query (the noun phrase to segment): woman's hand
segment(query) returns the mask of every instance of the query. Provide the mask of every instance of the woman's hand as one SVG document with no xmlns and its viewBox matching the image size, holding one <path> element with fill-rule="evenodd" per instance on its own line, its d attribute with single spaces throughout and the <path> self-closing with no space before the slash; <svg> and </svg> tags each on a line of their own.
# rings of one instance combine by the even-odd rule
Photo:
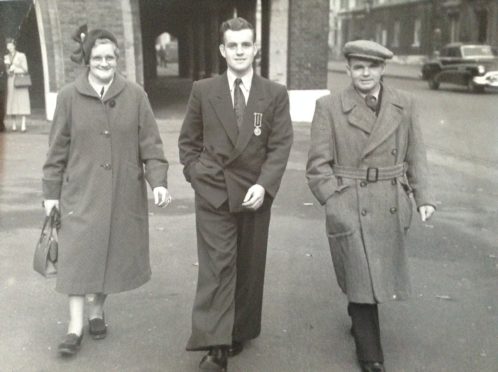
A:
<svg viewBox="0 0 498 372">
<path fill-rule="evenodd" d="M 161 186 L 153 188 L 154 201 L 155 205 L 159 207 L 164 207 L 166 206 L 171 202 L 172 198 L 169 192 L 165 187 Z"/>
<path fill-rule="evenodd" d="M 59 210 L 59 200 L 55 200 L 47 199 L 48 200 L 44 200 L 43 205 L 44 206 L 46 215 L 49 216 L 51 212 L 54 207 L 58 210 Z"/>
</svg>

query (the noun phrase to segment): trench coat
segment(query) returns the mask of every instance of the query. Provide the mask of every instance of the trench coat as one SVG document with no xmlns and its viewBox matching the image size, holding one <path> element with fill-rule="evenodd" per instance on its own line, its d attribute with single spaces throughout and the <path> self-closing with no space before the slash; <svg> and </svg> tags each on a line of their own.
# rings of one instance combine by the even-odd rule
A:
<svg viewBox="0 0 498 372">
<path fill-rule="evenodd" d="M 26 55 L 18 51 L 16 51 L 12 59 L 9 54 L 4 57 L 9 61 L 8 66 L 13 66 L 13 73 L 9 71 L 7 82 L 7 89 L 6 112 L 7 115 L 31 115 L 29 88 L 27 87 L 15 87 L 14 82 L 16 74 L 20 74 L 29 73 Z"/>
<path fill-rule="evenodd" d="M 146 180 L 152 188 L 167 185 L 167 175 L 168 163 L 164 155 L 159 131 L 146 95 L 142 88 L 117 74 L 102 100 L 88 83 L 87 72 L 78 77 L 76 81 L 62 88 L 59 94 L 50 134 L 50 145 L 43 171 L 43 187 L 44 199 L 60 199 L 61 225 L 59 233 L 59 261 L 56 290 L 67 294 L 114 293 L 139 287 L 150 279 L 148 220 Z"/>
<path fill-rule="evenodd" d="M 412 220 L 412 198 L 418 207 L 424 205 L 434 205 L 429 187 L 426 154 L 422 138 L 417 111 L 413 99 L 407 94 L 384 86 L 380 110 L 378 116 L 368 107 L 352 85 L 338 95 L 321 97 L 317 102 L 311 129 L 311 140 L 306 175 L 310 189 L 319 202 L 326 207 L 326 229 L 338 284 L 351 302 L 362 303 L 380 303 L 385 301 L 406 299 L 410 293 L 410 286 L 405 237 Z M 401 176 L 375 182 L 335 176 L 333 166 L 346 166 L 360 169 L 390 167 L 404 164 L 406 171 Z"/>
</svg>

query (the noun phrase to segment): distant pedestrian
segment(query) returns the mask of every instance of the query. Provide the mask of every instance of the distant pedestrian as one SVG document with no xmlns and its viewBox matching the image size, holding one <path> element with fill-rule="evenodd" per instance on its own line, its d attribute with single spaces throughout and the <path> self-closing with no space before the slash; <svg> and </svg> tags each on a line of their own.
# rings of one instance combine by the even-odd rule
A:
<svg viewBox="0 0 498 372">
<path fill-rule="evenodd" d="M 89 302 L 88 312 L 89 332 L 94 339 L 105 338 L 107 330 L 104 314 L 104 302 L 108 294 L 126 291 L 139 287 L 150 279 L 148 216 L 146 179 L 153 190 L 155 205 L 162 207 L 172 200 L 166 187 L 168 166 L 157 125 L 146 94 L 140 86 L 128 81 L 116 71 L 119 52 L 116 36 L 104 29 L 95 29 L 88 32 L 83 26 L 73 38 L 80 43 L 80 49 L 71 57 L 73 61 L 87 65 L 87 69 L 73 82 L 63 87 L 59 93 L 50 135 L 49 151 L 43 169 L 43 189 L 45 210 L 47 214 L 54 208 L 60 208 L 59 254 L 56 290 L 69 296 L 70 317 L 67 334 L 57 350 L 63 355 L 72 355 L 78 351 L 83 335 L 83 315 L 86 294 Z"/>
<path fill-rule="evenodd" d="M 10 37 L 6 41 L 6 47 L 8 52 L 4 57 L 4 62 L 8 76 L 7 87 L 6 113 L 10 118 L 12 122 L 11 131 L 17 131 L 17 119 L 20 118 L 21 122 L 21 131 L 26 132 L 26 116 L 31 114 L 29 90 L 29 87 L 19 87 L 15 85 L 16 76 L 29 73 L 27 59 L 25 54 L 17 50 L 16 45 L 16 41 Z"/>
<path fill-rule="evenodd" d="M 348 312 L 352 319 L 352 330 L 362 371 L 375 372 L 384 371 L 377 304 L 389 301 L 406 299 L 410 292 L 405 237 L 412 218 L 412 195 L 423 222 L 430 218 L 435 209 L 428 182 L 429 175 L 416 104 L 408 94 L 390 88 L 380 81 L 385 69 L 385 60 L 392 57 L 392 52 L 377 43 L 364 40 L 357 40 L 346 44 L 343 51 L 347 60 L 346 70 L 352 81 L 349 87 L 337 95 L 320 98 L 317 102 L 311 129 L 311 141 L 306 174 L 309 186 L 314 195 L 325 208 L 327 233 L 337 280 L 349 301 Z"/>
<path fill-rule="evenodd" d="M 222 23 L 220 30 L 220 52 L 226 60 L 228 68 L 224 74 L 194 83 L 179 138 L 180 161 L 184 166 L 185 177 L 195 191 L 196 222 L 199 269 L 196 295 L 192 316 L 192 332 L 186 348 L 191 351 L 203 350 L 208 351 L 198 366 L 203 371 L 225 371 L 227 367 L 227 356 L 234 356 L 242 351 L 244 343 L 260 335 L 265 265 L 271 207 L 286 167 L 293 139 L 293 132 L 289 109 L 289 98 L 285 87 L 255 75 L 252 66 L 256 53 L 254 26 L 242 18 L 234 18 Z"/>
</svg>

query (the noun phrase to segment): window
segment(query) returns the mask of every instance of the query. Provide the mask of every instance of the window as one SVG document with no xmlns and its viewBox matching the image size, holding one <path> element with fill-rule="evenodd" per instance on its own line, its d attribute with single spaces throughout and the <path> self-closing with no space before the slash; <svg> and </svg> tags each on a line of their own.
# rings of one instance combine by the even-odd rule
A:
<svg viewBox="0 0 498 372">
<path fill-rule="evenodd" d="M 421 20 L 417 18 L 414 23 L 414 29 L 413 42 L 412 47 L 420 47 L 421 33 L 422 23 L 421 25 Z"/>
<path fill-rule="evenodd" d="M 459 34 L 460 24 L 458 15 L 451 15 L 450 18 L 450 42 L 455 42 L 459 41 Z"/>
<path fill-rule="evenodd" d="M 399 47 L 400 45 L 400 29 L 401 29 L 399 20 L 398 20 L 396 21 L 395 21 L 393 29 L 393 35 L 392 46 L 395 47 Z"/>
</svg>

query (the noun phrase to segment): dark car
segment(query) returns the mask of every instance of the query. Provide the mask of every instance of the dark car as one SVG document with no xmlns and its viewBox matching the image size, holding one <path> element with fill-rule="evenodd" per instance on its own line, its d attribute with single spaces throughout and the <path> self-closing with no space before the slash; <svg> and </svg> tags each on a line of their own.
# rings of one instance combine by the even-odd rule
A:
<svg viewBox="0 0 498 372">
<path fill-rule="evenodd" d="M 451 83 L 466 86 L 471 92 L 483 92 L 486 87 L 491 87 L 498 88 L 498 59 L 493 53 L 491 46 L 480 44 L 474 44 L 452 43 L 443 47 L 438 57 L 430 60 L 423 64 L 422 69 L 422 78 L 428 81 L 430 89 L 438 89 L 441 83 Z"/>
</svg>

